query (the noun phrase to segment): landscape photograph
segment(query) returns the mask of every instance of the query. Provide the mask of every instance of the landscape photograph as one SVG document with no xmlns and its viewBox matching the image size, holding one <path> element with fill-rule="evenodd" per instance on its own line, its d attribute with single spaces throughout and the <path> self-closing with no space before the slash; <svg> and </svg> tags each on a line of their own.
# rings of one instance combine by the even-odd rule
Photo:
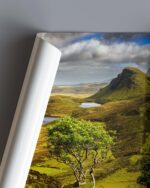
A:
<svg viewBox="0 0 150 188">
<path fill-rule="evenodd" d="M 150 33 L 87 33 L 71 32 L 69 33 L 52 33 L 46 34 L 51 43 L 60 49 L 62 53 L 61 61 L 59 65 L 52 91 L 47 107 L 43 123 L 26 183 L 26 188 L 119 188 L 150 188 Z"/>
</svg>

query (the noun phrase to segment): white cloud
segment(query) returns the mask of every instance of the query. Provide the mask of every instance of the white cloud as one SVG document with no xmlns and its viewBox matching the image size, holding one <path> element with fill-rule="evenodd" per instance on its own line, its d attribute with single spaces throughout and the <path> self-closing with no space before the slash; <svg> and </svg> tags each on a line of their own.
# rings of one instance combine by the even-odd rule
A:
<svg viewBox="0 0 150 188">
<path fill-rule="evenodd" d="M 93 60 L 101 62 L 105 62 L 109 63 L 113 62 L 127 62 L 144 63 L 142 62 L 148 63 L 150 59 L 150 46 L 141 46 L 137 44 L 132 42 L 124 43 L 113 43 L 111 44 L 102 42 L 95 39 L 92 40 L 77 42 L 69 45 L 61 49 L 62 53 L 62 61 L 66 62 L 69 61 L 80 61 Z"/>
</svg>

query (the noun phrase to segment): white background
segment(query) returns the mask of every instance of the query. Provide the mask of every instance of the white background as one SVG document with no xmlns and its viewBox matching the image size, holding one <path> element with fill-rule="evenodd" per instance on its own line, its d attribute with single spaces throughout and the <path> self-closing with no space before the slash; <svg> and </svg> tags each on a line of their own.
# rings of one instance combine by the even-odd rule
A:
<svg viewBox="0 0 150 188">
<path fill-rule="evenodd" d="M 25 73 L 34 40 L 35 34 L 40 31 L 105 31 L 109 32 L 114 31 L 150 31 L 150 0 L 0 0 L 0 159 L 1 159 L 15 110 L 20 91 Z"/>
</svg>

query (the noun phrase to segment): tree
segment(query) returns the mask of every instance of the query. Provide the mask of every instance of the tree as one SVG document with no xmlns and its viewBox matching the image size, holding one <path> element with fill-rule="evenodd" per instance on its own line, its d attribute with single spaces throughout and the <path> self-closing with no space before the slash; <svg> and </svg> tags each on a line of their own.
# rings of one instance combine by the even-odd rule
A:
<svg viewBox="0 0 150 188">
<path fill-rule="evenodd" d="M 143 157 L 141 171 L 141 176 L 139 176 L 137 182 L 143 184 L 148 186 L 146 187 L 150 187 L 150 133 L 146 140 L 145 144 L 143 146 L 143 152 L 142 150 Z"/>
<path fill-rule="evenodd" d="M 49 135 L 50 151 L 55 158 L 59 161 L 64 163 L 72 169 L 76 182 L 77 187 L 86 183 L 86 176 L 89 171 L 93 183 L 93 187 L 95 187 L 94 168 L 97 164 L 101 162 L 107 158 L 108 152 L 110 152 L 111 145 L 113 144 L 113 139 L 110 135 L 105 129 L 105 124 L 103 123 L 92 122 L 83 120 L 78 120 L 74 118 L 69 117 L 65 117 L 56 121 L 55 125 L 51 127 L 49 131 Z"/>
</svg>

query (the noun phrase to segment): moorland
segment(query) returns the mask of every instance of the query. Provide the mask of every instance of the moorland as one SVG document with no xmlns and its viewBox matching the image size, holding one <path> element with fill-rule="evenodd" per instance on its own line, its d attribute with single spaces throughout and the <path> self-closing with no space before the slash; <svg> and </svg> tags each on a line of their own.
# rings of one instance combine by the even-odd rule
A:
<svg viewBox="0 0 150 188">
<path fill-rule="evenodd" d="M 96 188 L 141 188 L 146 187 L 148 180 L 143 178 L 142 164 L 144 160 L 144 151 L 150 151 L 150 81 L 150 75 L 136 68 L 128 67 L 121 70 L 123 71 L 108 83 L 90 83 L 71 86 L 60 86 L 54 87 L 52 96 L 50 97 L 45 116 L 48 117 L 55 117 L 59 119 L 42 125 L 42 127 L 32 163 L 26 186 L 28 188 L 55 188 L 60 187 L 69 188 L 73 187 L 75 180 L 72 170 L 64 163 L 58 160 L 50 154 L 49 131 L 56 123 L 60 119 L 67 116 L 80 120 L 84 120 L 86 121 L 104 123 L 106 131 L 115 131 L 114 145 L 111 148 L 111 154 L 101 163 L 96 165 L 94 172 L 96 183 Z M 85 108 L 81 107 L 81 103 L 92 103 L 101 104 L 98 106 Z M 84 188 L 91 188 L 90 176 L 87 174 L 86 181 L 86 185 L 80 186 Z M 147 160 L 150 161 L 148 156 Z"/>
</svg>

